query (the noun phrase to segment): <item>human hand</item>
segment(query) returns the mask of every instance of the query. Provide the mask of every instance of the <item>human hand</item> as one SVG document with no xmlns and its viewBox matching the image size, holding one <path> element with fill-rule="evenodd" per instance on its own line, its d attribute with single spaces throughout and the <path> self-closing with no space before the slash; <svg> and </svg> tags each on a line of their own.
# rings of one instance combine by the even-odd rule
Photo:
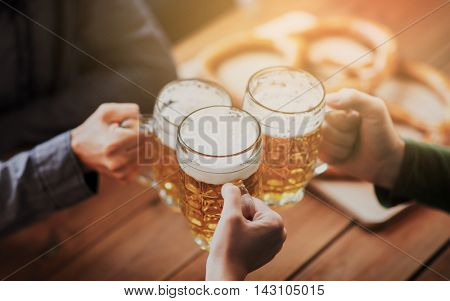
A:
<svg viewBox="0 0 450 301">
<path fill-rule="evenodd" d="M 248 206 L 242 207 L 241 194 L 239 188 L 231 184 L 225 184 L 222 188 L 222 195 L 224 199 L 224 205 L 220 220 L 215 231 L 213 238 L 210 245 L 210 251 L 207 262 L 206 269 L 206 280 L 243 280 L 248 273 L 257 269 L 270 261 L 280 250 L 286 238 L 286 231 L 283 221 L 278 213 L 272 210 L 259 199 L 253 198 L 254 204 L 254 209 Z M 244 218 L 243 211 L 246 216 L 251 219 Z"/>
<path fill-rule="evenodd" d="M 395 129 L 386 106 L 381 99 L 353 89 L 343 89 L 338 92 L 326 95 L 326 101 L 329 106 L 340 111 L 332 111 L 327 114 L 322 130 L 322 139 L 319 152 L 320 158 L 342 172 L 387 188 L 392 188 L 398 174 L 403 157 L 404 149 L 404 141 L 400 138 Z"/>
<path fill-rule="evenodd" d="M 139 114 L 139 108 L 136 104 L 130 103 L 107 103 L 99 106 L 97 110 L 82 124 L 71 131 L 71 146 L 75 154 L 87 169 L 92 169 L 119 180 L 127 180 L 133 177 L 137 171 L 138 138 L 139 132 L 138 127 L 123 128 L 119 125 L 123 122 L 136 122 Z"/>
</svg>

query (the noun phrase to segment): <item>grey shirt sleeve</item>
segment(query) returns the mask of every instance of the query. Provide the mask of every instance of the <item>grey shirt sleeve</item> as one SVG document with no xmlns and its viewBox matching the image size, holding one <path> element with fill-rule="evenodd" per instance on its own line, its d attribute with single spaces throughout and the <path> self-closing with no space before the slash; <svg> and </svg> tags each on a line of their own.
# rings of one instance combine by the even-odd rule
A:
<svg viewBox="0 0 450 301">
<path fill-rule="evenodd" d="M 4 113 L 0 111 L 0 134 L 6 145 L 0 145 L 0 153 L 26 145 L 32 145 L 48 139 L 68 129 L 75 127 L 91 115 L 100 104 L 106 102 L 136 102 L 143 113 L 151 112 L 154 102 L 154 98 L 164 84 L 176 78 L 176 72 L 168 44 L 156 21 L 144 0 L 84 0 L 69 2 L 77 13 L 71 12 L 76 17 L 75 40 L 69 40 L 78 47 L 78 51 L 59 39 L 64 50 L 61 57 L 76 57 L 60 63 L 63 73 L 75 72 L 73 77 L 65 83 L 54 94 L 34 99 L 25 105 Z M 13 123 L 15 128 L 13 132 L 7 130 Z M 71 64 L 76 62 L 76 66 L 70 68 Z M 1 150 L 7 145 L 8 149 Z"/>
<path fill-rule="evenodd" d="M 71 148 L 70 141 L 70 132 L 65 132 L 48 141 L 37 146 L 29 151 L 20 153 L 7 161 L 0 163 L 0 236 L 9 232 L 55 210 L 72 205 L 90 196 L 94 193 L 88 185 L 80 165 Z"/>
</svg>

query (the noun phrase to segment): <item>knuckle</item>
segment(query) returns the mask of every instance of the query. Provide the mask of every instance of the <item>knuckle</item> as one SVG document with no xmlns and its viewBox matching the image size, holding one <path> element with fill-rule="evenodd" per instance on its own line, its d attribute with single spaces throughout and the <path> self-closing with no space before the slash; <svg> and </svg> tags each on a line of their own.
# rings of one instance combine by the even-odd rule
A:
<svg viewBox="0 0 450 301">
<path fill-rule="evenodd" d="M 109 111 L 110 107 L 110 104 L 108 103 L 103 103 L 98 107 L 98 111 L 101 113 L 107 113 L 105 112 Z"/>
<path fill-rule="evenodd" d="M 356 90 L 352 88 L 342 88 L 340 91 L 341 94 L 345 97 L 350 98 L 354 98 L 357 94 L 357 90 Z"/>
<path fill-rule="evenodd" d="M 382 112 L 387 111 L 386 105 L 382 99 L 378 97 L 373 97 L 373 95 L 370 99 L 372 106 L 372 107 L 374 111 L 379 113 Z"/>
<path fill-rule="evenodd" d="M 131 111 L 137 114 L 139 113 L 139 106 L 135 103 L 129 103 L 128 105 L 130 109 L 130 111 Z"/>
<path fill-rule="evenodd" d="M 287 236 L 287 230 L 288 229 L 284 228 L 282 234 L 282 241 L 284 242 L 286 240 Z"/>
<path fill-rule="evenodd" d="M 283 233 L 285 226 L 284 228 L 284 223 L 281 217 L 278 213 L 275 213 L 273 217 L 270 225 L 272 230 L 273 231 L 277 233 Z"/>
<path fill-rule="evenodd" d="M 104 155 L 108 156 L 107 157 L 112 155 L 115 151 L 117 147 L 116 146 L 115 144 L 108 144 L 110 145 L 106 145 L 103 150 Z"/>
<path fill-rule="evenodd" d="M 328 138 L 331 134 L 330 131 L 331 133 L 331 126 L 328 122 L 324 122 L 321 129 L 321 136 L 324 140 L 324 138 Z"/>
<path fill-rule="evenodd" d="M 114 173 L 118 173 L 118 172 L 121 168 L 122 167 L 121 164 L 120 164 L 115 160 L 109 160 L 107 164 L 106 165 L 107 168 Z"/>
<path fill-rule="evenodd" d="M 106 103 L 102 104 L 98 107 L 97 112 L 99 115 L 101 119 L 101 120 L 105 121 L 107 118 L 109 113 L 109 109 L 108 104 L 104 104 Z"/>
<path fill-rule="evenodd" d="M 116 172 L 114 173 L 113 174 L 115 179 L 122 181 L 127 179 L 127 175 L 124 173 Z"/>
<path fill-rule="evenodd" d="M 380 98 L 378 97 L 373 97 L 374 101 L 374 102 L 379 109 L 384 111 L 386 108 L 385 102 Z"/>
<path fill-rule="evenodd" d="M 340 161 L 339 159 L 333 156 L 328 154 L 329 153 L 321 153 L 321 157 L 320 155 L 321 160 L 329 164 L 333 165 L 339 163 Z"/>
</svg>

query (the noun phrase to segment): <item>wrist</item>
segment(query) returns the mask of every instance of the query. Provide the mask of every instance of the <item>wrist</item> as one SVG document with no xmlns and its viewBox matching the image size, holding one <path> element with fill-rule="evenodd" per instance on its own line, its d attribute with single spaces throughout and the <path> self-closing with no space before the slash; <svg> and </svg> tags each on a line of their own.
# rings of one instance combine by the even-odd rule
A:
<svg viewBox="0 0 450 301">
<path fill-rule="evenodd" d="M 389 189 L 393 188 L 398 177 L 400 172 L 400 170 L 404 155 L 405 143 L 403 139 L 399 138 L 396 142 L 391 151 L 385 160 L 380 164 L 381 166 L 377 173 L 377 174 L 374 180 L 374 183 L 379 186 Z"/>
<path fill-rule="evenodd" d="M 78 137 L 78 131 L 76 127 L 75 129 L 71 130 L 70 135 L 70 142 L 71 148 L 74 154 L 79 158 L 79 145 L 77 137 Z"/>
<path fill-rule="evenodd" d="M 247 272 L 243 265 L 238 264 L 234 264 L 227 260 L 220 260 L 210 255 L 207 260 L 206 269 L 206 275 L 205 280 L 210 281 L 241 281 L 245 279 Z"/>
<path fill-rule="evenodd" d="M 84 162 L 82 154 L 81 145 L 78 138 L 79 137 L 78 128 L 76 128 L 70 131 L 70 142 L 71 148 L 73 153 L 77 159 L 83 171 L 84 172 L 88 172 L 92 170 L 88 165 Z"/>
</svg>

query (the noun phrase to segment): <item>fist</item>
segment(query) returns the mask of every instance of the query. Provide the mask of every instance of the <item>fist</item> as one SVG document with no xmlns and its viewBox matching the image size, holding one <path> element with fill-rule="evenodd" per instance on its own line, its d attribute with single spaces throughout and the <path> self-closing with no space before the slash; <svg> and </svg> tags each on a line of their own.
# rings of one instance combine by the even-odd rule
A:
<svg viewBox="0 0 450 301">
<path fill-rule="evenodd" d="M 71 133 L 71 146 L 73 151 L 85 168 L 96 171 L 110 177 L 123 181 L 127 180 L 135 176 L 137 169 L 138 139 L 139 131 L 137 126 L 126 127 L 120 127 L 123 122 L 130 124 L 137 124 L 139 113 L 139 108 L 136 104 L 106 103 L 99 106 L 97 110 L 82 124 L 76 128 Z"/>
<path fill-rule="evenodd" d="M 329 113 L 323 127 L 323 138 L 321 144 L 320 155 L 321 159 L 330 164 L 338 171 L 376 184 L 386 188 L 391 188 L 397 176 L 402 161 L 404 150 L 404 141 L 400 138 L 395 129 L 386 106 L 383 100 L 353 89 L 343 89 L 338 92 L 328 94 L 326 98 L 327 104 L 337 110 Z"/>
<path fill-rule="evenodd" d="M 286 237 L 286 230 L 282 219 L 279 214 L 272 210 L 260 200 L 255 198 L 249 199 L 245 202 L 242 196 L 239 188 L 231 184 L 225 184 L 222 188 L 222 195 L 224 199 L 224 205 L 220 220 L 214 234 L 211 244 L 210 253 L 207 262 L 206 280 L 243 280 L 247 274 L 259 268 L 271 260 L 281 249 Z M 247 194 L 246 197 L 251 198 Z"/>
</svg>

